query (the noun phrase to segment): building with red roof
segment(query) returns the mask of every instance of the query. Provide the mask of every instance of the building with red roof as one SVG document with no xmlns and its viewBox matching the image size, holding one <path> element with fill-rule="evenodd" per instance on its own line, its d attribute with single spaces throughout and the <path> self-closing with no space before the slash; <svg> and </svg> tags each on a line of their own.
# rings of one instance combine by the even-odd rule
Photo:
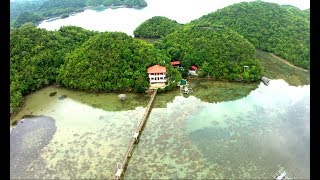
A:
<svg viewBox="0 0 320 180">
<path fill-rule="evenodd" d="M 179 62 L 181 61 L 173 61 L 169 63 L 174 67 L 179 67 L 181 63 Z"/>
<path fill-rule="evenodd" d="M 191 70 L 196 70 L 194 71 L 198 70 L 198 66 L 194 65 L 192 65 L 191 68 Z"/>
<path fill-rule="evenodd" d="M 192 65 L 189 70 L 189 74 L 192 75 L 198 76 L 197 75 L 196 71 L 198 70 L 198 66 L 194 65 Z"/>
<path fill-rule="evenodd" d="M 155 65 L 150 67 L 147 69 L 148 77 L 149 75 L 149 80 L 150 84 L 164 84 L 166 81 L 166 67 L 158 65 Z"/>
</svg>

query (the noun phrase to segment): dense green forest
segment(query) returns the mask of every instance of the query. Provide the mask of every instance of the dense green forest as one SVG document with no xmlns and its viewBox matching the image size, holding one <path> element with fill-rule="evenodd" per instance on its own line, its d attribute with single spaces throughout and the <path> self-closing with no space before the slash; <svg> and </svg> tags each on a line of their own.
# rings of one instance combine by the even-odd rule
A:
<svg viewBox="0 0 320 180">
<path fill-rule="evenodd" d="M 12 26 L 14 27 L 18 27 L 28 22 L 32 22 L 30 23 L 36 24 L 36 23 L 41 21 L 42 19 L 43 21 L 43 17 L 34 13 L 28 12 L 23 12 L 25 13 L 20 14 Z"/>
<path fill-rule="evenodd" d="M 175 79 L 177 83 L 181 77 L 180 73 L 169 64 L 164 63 L 170 59 L 165 54 L 155 49 L 153 45 L 144 42 L 133 38 L 124 33 L 116 32 L 103 32 L 105 33 L 100 33 L 91 38 L 78 48 L 65 57 L 65 64 L 62 66 L 57 81 L 67 87 L 84 90 L 99 91 L 129 91 L 133 90 L 137 92 L 144 92 L 149 86 L 149 82 L 146 71 L 149 66 L 156 64 L 167 66 L 169 82 L 173 82 Z"/>
<path fill-rule="evenodd" d="M 135 37 L 152 38 L 159 38 L 167 35 L 178 29 L 178 28 L 182 26 L 174 20 L 172 20 L 168 18 L 160 16 L 155 16 L 147 20 L 138 26 L 133 32 Z"/>
<path fill-rule="evenodd" d="M 10 112 L 13 113 L 18 110 L 23 100 L 23 96 L 46 85 L 58 82 L 67 87 L 84 90 L 99 91 L 130 91 L 143 92 L 149 85 L 146 70 L 151 65 L 158 64 L 166 66 L 168 71 L 168 82 L 172 84 L 164 90 L 172 89 L 181 78 L 181 74 L 169 64 L 164 62 L 169 61 L 169 57 L 164 53 L 156 49 L 152 45 L 133 38 L 124 33 L 112 32 L 99 33 L 72 26 L 62 27 L 57 31 L 48 31 L 44 29 L 37 28 L 29 22 L 22 26 L 11 31 L 10 36 Z"/>
<path fill-rule="evenodd" d="M 219 25 L 214 25 L 207 23 L 209 24 L 195 25 L 184 25 L 183 27 L 161 39 L 155 43 L 155 47 L 163 51 L 167 51 L 171 58 L 174 59 L 180 60 L 182 65 L 188 69 L 192 65 L 198 65 L 202 70 L 200 76 L 210 76 L 216 79 L 225 79 L 235 81 L 254 81 L 261 78 L 262 69 L 260 64 L 254 57 L 255 49 L 253 45 L 240 35 L 234 31 L 226 27 Z M 244 66 L 249 66 L 249 69 L 244 72 Z"/>
<path fill-rule="evenodd" d="M 49 31 L 37 28 L 31 24 L 27 23 L 21 27 L 13 30 L 10 34 L 10 113 L 17 111 L 22 101 L 22 96 L 43 86 L 55 82 L 59 71 L 60 66 L 64 63 L 64 56 L 71 51 L 85 42 L 90 37 L 97 33 L 77 27 L 63 27 L 58 31 Z"/>
<path fill-rule="evenodd" d="M 296 65 L 305 68 L 309 68 L 310 54 L 310 21 L 308 13 L 292 6 L 284 5 L 282 6 L 277 4 L 260 1 L 254 1 L 252 2 L 244 2 L 225 7 L 191 22 L 191 24 L 211 23 L 224 25 L 236 31 L 247 39 L 257 48 L 271 52 L 290 61 Z"/>
<path fill-rule="evenodd" d="M 27 12 L 32 12 L 30 13 L 37 11 L 38 8 L 42 5 L 45 0 L 36 0 L 34 1 L 10 1 L 10 19 L 14 19 L 18 17 L 21 14 Z"/>
<path fill-rule="evenodd" d="M 255 47 L 268 51 L 287 59 L 299 66 L 309 68 L 310 37 L 309 32 L 310 27 L 309 20 L 310 15 L 309 11 L 302 11 L 292 6 L 284 6 L 258 1 L 235 4 L 204 16 L 187 24 L 183 25 L 164 17 L 156 16 L 142 23 L 134 32 L 135 37 L 154 38 L 160 38 L 153 45 L 119 32 L 106 32 L 102 33 L 86 30 L 79 27 L 70 26 L 61 28 L 57 31 L 49 31 L 37 28 L 32 24 L 57 13 L 69 12 L 67 6 L 76 10 L 89 5 L 97 5 L 116 6 L 126 3 L 132 3 L 137 1 L 121 1 L 99 0 L 37 0 L 28 2 L 24 7 L 28 7 L 33 3 L 38 8 L 31 8 L 21 14 L 22 5 L 11 14 L 14 19 L 15 28 L 10 33 L 10 112 L 14 113 L 19 109 L 24 95 L 44 86 L 54 83 L 58 83 L 69 88 L 93 91 L 104 91 L 111 92 L 128 91 L 143 92 L 149 85 L 146 70 L 150 65 L 159 64 L 167 67 L 168 73 L 167 77 L 170 84 L 165 90 L 171 90 L 181 78 L 181 75 L 185 75 L 191 65 L 199 66 L 198 73 L 200 77 L 208 76 L 218 79 L 234 81 L 255 81 L 261 78 L 263 72 L 263 68 L 255 56 Z M 169 64 L 173 60 L 180 60 L 185 70 L 179 70 L 174 68 Z"/>
<path fill-rule="evenodd" d="M 146 1 L 144 0 L 103 0 L 102 4 L 105 6 L 121 6 L 123 5 L 129 7 L 146 7 L 147 5 Z M 92 0 L 90 1 L 94 1 L 96 0 Z"/>
<path fill-rule="evenodd" d="M 98 6 L 103 5 L 107 7 L 112 6 L 137 7 L 136 8 L 146 7 L 147 5 L 146 0 L 37 0 L 33 1 L 26 1 L 10 2 L 10 19 L 11 29 L 19 27 L 25 23 L 30 22 L 35 24 L 41 21 L 41 20 L 56 16 L 66 16 L 71 13 L 76 12 L 83 11 L 85 6 Z"/>
<path fill-rule="evenodd" d="M 77 11 L 81 11 L 86 5 L 86 1 L 84 0 L 48 0 L 44 2 L 38 10 L 37 12 L 42 16 L 45 17 L 51 17 L 60 15 Z"/>
</svg>

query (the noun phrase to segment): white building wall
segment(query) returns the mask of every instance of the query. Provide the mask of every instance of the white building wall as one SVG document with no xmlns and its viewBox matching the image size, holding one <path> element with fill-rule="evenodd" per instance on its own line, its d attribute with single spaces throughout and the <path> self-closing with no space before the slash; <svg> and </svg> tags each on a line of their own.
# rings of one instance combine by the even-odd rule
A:
<svg viewBox="0 0 320 180">
<path fill-rule="evenodd" d="M 149 81 L 151 84 L 154 83 L 165 83 L 166 81 L 166 77 L 165 73 L 161 73 L 159 74 L 149 74 Z"/>
<path fill-rule="evenodd" d="M 192 75 L 197 75 L 196 70 L 189 70 L 189 74 Z"/>
</svg>

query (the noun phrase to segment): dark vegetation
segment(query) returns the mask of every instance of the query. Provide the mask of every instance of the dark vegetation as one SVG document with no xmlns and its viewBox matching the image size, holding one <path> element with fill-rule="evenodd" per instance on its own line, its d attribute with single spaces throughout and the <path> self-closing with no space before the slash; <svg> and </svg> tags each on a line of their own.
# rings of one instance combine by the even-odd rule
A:
<svg viewBox="0 0 320 180">
<path fill-rule="evenodd" d="M 94 91 L 109 91 L 107 92 L 128 91 L 143 92 L 149 85 L 146 70 L 151 65 L 158 64 L 166 66 L 168 71 L 168 80 L 170 84 L 165 90 L 171 90 L 181 78 L 180 73 L 169 64 L 165 63 L 170 58 L 165 54 L 154 48 L 154 46 L 143 41 L 132 38 L 124 33 L 112 32 L 99 33 L 72 26 L 64 27 L 57 31 L 48 31 L 44 29 L 37 28 L 31 24 L 27 23 L 21 27 L 13 30 L 10 34 L 10 113 L 16 112 L 19 108 L 25 95 L 44 86 L 57 82 L 69 88 Z"/>
<path fill-rule="evenodd" d="M 155 16 L 147 20 L 138 26 L 133 32 L 135 37 L 144 38 L 158 38 L 163 37 L 171 33 L 181 27 L 182 25 L 178 23 L 174 20 L 172 20 L 168 18 L 160 16 Z"/>
<path fill-rule="evenodd" d="M 243 2 L 226 7 L 204 16 L 190 23 L 194 24 L 211 23 L 224 25 L 236 31 L 250 41 L 256 48 L 270 52 L 271 52 L 283 58 L 288 60 L 294 64 L 303 68 L 309 68 L 310 54 L 310 16 L 308 11 L 303 11 L 295 7 L 287 5 L 282 6 L 277 4 L 260 1 L 255 1 L 253 2 Z"/>
<path fill-rule="evenodd" d="M 30 24 L 26 24 L 21 27 L 10 32 L 10 112 L 12 113 L 18 110 L 24 95 L 44 86 L 56 82 L 56 78 L 59 72 L 60 67 L 64 62 L 64 56 L 83 43 L 96 33 L 77 27 L 63 27 L 58 31 L 49 31 L 37 28 Z"/>
<path fill-rule="evenodd" d="M 48 18 L 58 16 L 67 17 L 70 13 L 79 12 L 83 11 L 85 6 L 98 6 L 102 5 L 108 7 L 112 7 L 119 6 L 139 8 L 146 7 L 147 3 L 143 0 L 37 0 L 33 1 L 24 1 L 10 2 L 10 25 L 11 29 L 19 27 L 25 23 L 30 22 L 36 24 L 41 21 Z"/>
<path fill-rule="evenodd" d="M 30 22 L 34 24 L 37 24 L 35 23 L 42 21 L 40 20 L 44 20 L 42 19 L 44 18 L 39 15 L 29 12 L 25 12 L 21 14 L 20 14 L 16 20 L 15 21 L 13 25 L 13 27 L 18 27 L 28 22 Z"/>
<path fill-rule="evenodd" d="M 27 12 L 32 13 L 36 12 L 38 8 L 42 5 L 45 0 L 36 0 L 32 1 L 13 1 L 15 2 L 10 1 L 10 19 L 14 19 L 18 17 L 21 14 Z"/>
<path fill-rule="evenodd" d="M 295 86 L 310 84 L 310 72 L 308 71 L 304 71 L 298 68 L 290 66 L 287 64 L 272 56 L 267 52 L 259 50 L 256 50 L 256 58 L 259 59 L 264 68 L 263 76 L 265 76 L 271 79 L 281 79 L 285 80 L 289 84 Z"/>
<path fill-rule="evenodd" d="M 67 87 L 84 90 L 99 91 L 105 91 L 109 92 L 113 91 L 129 91 L 133 90 L 137 92 L 144 92 L 149 86 L 149 82 L 146 71 L 149 66 L 156 64 L 167 66 L 168 72 L 168 76 L 171 82 L 176 79 L 176 82 L 182 77 L 177 70 L 173 68 L 169 64 L 165 64 L 164 61 L 168 61 L 169 59 L 165 54 L 155 49 L 152 45 L 133 38 L 124 33 L 114 32 L 106 32 L 97 34 L 71 53 L 65 57 L 65 64 L 62 66 L 57 81 Z"/>
<path fill-rule="evenodd" d="M 170 58 L 176 60 L 180 60 L 182 65 L 187 70 L 193 65 L 197 65 L 202 70 L 199 70 L 199 76 L 210 76 L 216 79 L 224 79 L 234 81 L 255 81 L 261 78 L 262 70 L 260 63 L 254 57 L 255 50 L 254 46 L 236 32 L 224 26 L 208 24 L 203 24 L 201 25 L 186 25 L 156 42 L 155 47 L 169 54 Z M 249 66 L 248 70 L 244 71 L 244 66 Z"/>
<path fill-rule="evenodd" d="M 105 6 L 118 6 L 135 7 L 146 7 L 147 5 L 146 1 L 144 0 L 103 0 L 102 3 Z M 91 0 L 94 1 L 102 1 L 100 0 Z"/>
</svg>

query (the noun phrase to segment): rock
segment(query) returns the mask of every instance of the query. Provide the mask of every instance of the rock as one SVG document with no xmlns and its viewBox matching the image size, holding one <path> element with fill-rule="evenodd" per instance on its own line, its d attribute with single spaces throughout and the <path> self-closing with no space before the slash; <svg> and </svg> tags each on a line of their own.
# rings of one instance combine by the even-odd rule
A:
<svg viewBox="0 0 320 180">
<path fill-rule="evenodd" d="M 118 97 L 120 100 L 124 100 L 126 97 L 126 95 L 124 94 L 119 94 Z"/>
<path fill-rule="evenodd" d="M 65 95 L 60 96 L 58 99 L 61 100 L 65 99 L 67 96 Z"/>
<path fill-rule="evenodd" d="M 50 97 L 54 96 L 58 93 L 57 92 L 53 92 L 49 94 Z"/>
</svg>

